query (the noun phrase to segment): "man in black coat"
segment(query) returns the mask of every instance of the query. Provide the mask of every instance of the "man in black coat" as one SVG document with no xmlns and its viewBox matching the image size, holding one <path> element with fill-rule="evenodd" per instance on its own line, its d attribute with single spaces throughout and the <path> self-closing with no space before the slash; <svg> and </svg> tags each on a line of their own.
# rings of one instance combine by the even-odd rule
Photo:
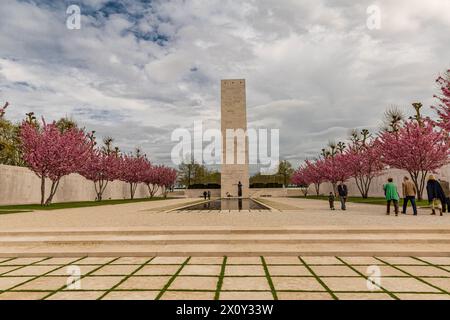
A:
<svg viewBox="0 0 450 320">
<path fill-rule="evenodd" d="M 437 209 L 440 213 L 441 217 L 443 215 L 442 210 L 442 206 L 445 202 L 445 195 L 442 188 L 440 184 L 435 178 L 433 175 L 430 175 L 428 180 L 427 183 L 427 188 L 426 186 L 428 196 L 428 200 L 431 205 L 432 211 L 431 215 L 435 215 L 436 214 L 435 210 Z"/>
<path fill-rule="evenodd" d="M 340 183 L 338 186 L 338 191 L 339 197 L 341 204 L 341 208 L 342 210 L 346 210 L 346 202 L 348 194 L 348 189 L 346 185 L 342 182 L 340 182 Z"/>
</svg>

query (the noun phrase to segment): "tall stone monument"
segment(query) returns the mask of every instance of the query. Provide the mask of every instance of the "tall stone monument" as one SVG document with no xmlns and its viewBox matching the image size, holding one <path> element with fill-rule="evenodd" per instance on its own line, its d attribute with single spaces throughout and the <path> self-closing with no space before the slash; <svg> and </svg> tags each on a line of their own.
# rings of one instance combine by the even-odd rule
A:
<svg viewBox="0 0 450 320">
<path fill-rule="evenodd" d="M 245 79 L 229 79 L 221 81 L 221 117 L 222 149 L 221 180 L 221 197 L 238 197 L 240 190 L 242 198 L 249 198 L 249 192 L 248 141 L 246 134 L 247 129 L 246 106 Z M 232 132 L 237 133 L 234 137 L 229 134 Z"/>
</svg>

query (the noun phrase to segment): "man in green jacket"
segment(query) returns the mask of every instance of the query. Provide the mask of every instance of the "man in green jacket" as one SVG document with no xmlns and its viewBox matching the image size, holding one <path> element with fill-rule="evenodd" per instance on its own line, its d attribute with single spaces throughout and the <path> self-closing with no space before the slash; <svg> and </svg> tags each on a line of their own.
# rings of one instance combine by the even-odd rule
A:
<svg viewBox="0 0 450 320">
<path fill-rule="evenodd" d="M 399 207 L 398 202 L 399 204 L 399 197 L 396 185 L 393 183 L 393 179 L 392 178 L 388 178 L 388 183 L 383 186 L 384 191 L 386 200 L 387 202 L 387 215 L 390 215 L 390 206 L 392 201 L 394 203 L 395 215 L 398 216 Z"/>
</svg>

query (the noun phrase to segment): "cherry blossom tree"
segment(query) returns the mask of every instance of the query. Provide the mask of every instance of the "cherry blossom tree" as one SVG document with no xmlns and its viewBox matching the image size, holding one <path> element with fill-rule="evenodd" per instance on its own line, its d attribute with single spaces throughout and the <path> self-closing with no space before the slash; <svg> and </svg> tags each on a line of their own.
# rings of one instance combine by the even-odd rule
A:
<svg viewBox="0 0 450 320">
<path fill-rule="evenodd" d="M 162 192 L 165 199 L 167 196 L 167 194 L 171 187 L 175 184 L 177 177 L 177 172 L 175 169 L 164 166 L 160 166 L 159 173 L 159 179 L 158 183 L 161 188 L 162 188 Z"/>
<path fill-rule="evenodd" d="M 345 143 L 341 142 L 336 143 L 330 142 L 327 148 L 322 149 L 321 157 L 322 156 L 321 161 L 317 161 L 316 164 L 318 167 L 317 169 L 321 176 L 323 180 L 331 183 L 335 194 L 337 193 L 337 185 L 339 182 L 343 182 L 351 177 L 350 169 L 345 166 L 346 156 L 345 152 L 346 147 Z"/>
<path fill-rule="evenodd" d="M 41 205 L 49 205 L 51 202 L 57 190 L 61 178 L 66 175 L 76 172 L 86 164 L 92 147 L 92 142 L 88 137 L 84 130 L 75 127 L 62 131 L 57 127 L 55 122 L 48 124 L 42 119 L 42 125 L 38 127 L 37 123 L 30 121 L 24 121 L 21 126 L 20 133 L 21 146 L 24 160 L 29 168 L 41 179 Z M 50 191 L 45 201 L 45 191 L 46 179 L 51 179 L 51 184 Z"/>
<path fill-rule="evenodd" d="M 347 159 L 346 161 L 347 154 L 342 153 L 338 153 L 333 156 L 330 156 L 324 159 L 319 168 L 321 172 L 323 179 L 331 183 L 333 188 L 334 193 L 337 194 L 337 184 L 340 182 L 344 182 L 351 177 L 351 173 L 349 169 L 346 165 Z"/>
<path fill-rule="evenodd" d="M 145 173 L 145 175 L 143 181 L 147 186 L 149 193 L 150 199 L 151 197 L 152 199 L 159 189 L 161 181 L 161 177 L 163 169 L 163 167 L 161 166 L 156 166 L 153 165 L 149 166 Z"/>
<path fill-rule="evenodd" d="M 440 127 L 450 133 L 450 70 L 447 70 L 446 75 L 439 77 L 436 81 L 440 86 L 441 94 L 435 96 L 440 102 L 438 106 L 433 107 L 437 112 L 440 119 L 438 122 L 438 124 Z"/>
<path fill-rule="evenodd" d="M 309 187 L 312 182 L 309 179 L 307 173 L 307 168 L 304 166 L 300 166 L 293 174 L 291 178 L 291 182 L 296 185 L 300 187 L 302 192 L 305 197 L 307 196 Z"/>
<path fill-rule="evenodd" d="M 86 164 L 79 169 L 78 173 L 87 179 L 93 181 L 96 194 L 96 201 L 101 201 L 104 192 L 109 182 L 117 179 L 120 177 L 121 167 L 120 157 L 117 150 L 112 152 L 108 145 L 106 148 L 99 149 L 94 147 L 90 150 Z M 93 146 L 95 143 L 94 139 L 92 136 Z"/>
<path fill-rule="evenodd" d="M 320 192 L 320 186 L 325 180 L 323 175 L 321 171 L 321 167 L 323 164 L 323 160 L 321 159 L 317 159 L 317 160 L 313 162 L 313 161 L 306 160 L 304 170 L 305 180 L 311 182 L 309 183 L 314 184 L 315 191 L 317 196 L 319 196 Z"/>
<path fill-rule="evenodd" d="M 383 162 L 381 160 L 381 152 L 378 141 L 375 139 L 371 139 L 369 131 L 365 129 L 363 129 L 360 134 L 353 132 L 351 138 L 351 142 L 345 154 L 342 158 L 343 164 L 348 170 L 350 174 L 355 180 L 357 186 L 363 198 L 367 198 L 372 180 L 383 172 L 384 166 Z"/>
<path fill-rule="evenodd" d="M 422 200 L 426 178 L 429 173 L 434 172 L 441 167 L 448 163 L 450 154 L 450 147 L 447 135 L 443 130 L 436 130 L 434 122 L 429 119 L 421 119 L 421 121 L 416 121 L 416 119 L 412 119 L 405 122 L 403 126 L 396 132 L 383 132 L 379 138 L 379 145 L 383 162 L 390 167 L 405 170 L 409 173 L 418 191 L 418 198 Z"/>
<path fill-rule="evenodd" d="M 119 179 L 125 182 L 129 183 L 130 189 L 130 198 L 134 199 L 135 194 L 138 184 L 144 182 L 146 173 L 151 165 L 150 163 L 144 155 L 141 155 L 139 150 L 137 150 L 136 155 L 125 155 L 121 157 L 120 164 L 120 175 Z"/>
</svg>

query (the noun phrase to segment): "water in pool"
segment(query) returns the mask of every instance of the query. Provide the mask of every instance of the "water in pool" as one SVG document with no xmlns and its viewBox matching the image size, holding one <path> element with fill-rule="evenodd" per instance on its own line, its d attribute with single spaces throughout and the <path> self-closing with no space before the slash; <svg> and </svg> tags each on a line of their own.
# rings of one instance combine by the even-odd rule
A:
<svg viewBox="0 0 450 320">
<path fill-rule="evenodd" d="M 240 199 L 234 198 L 232 199 L 222 199 L 212 200 L 207 202 L 194 205 L 190 206 L 180 209 L 181 210 L 240 210 L 269 210 L 269 208 L 251 199 Z"/>
</svg>

